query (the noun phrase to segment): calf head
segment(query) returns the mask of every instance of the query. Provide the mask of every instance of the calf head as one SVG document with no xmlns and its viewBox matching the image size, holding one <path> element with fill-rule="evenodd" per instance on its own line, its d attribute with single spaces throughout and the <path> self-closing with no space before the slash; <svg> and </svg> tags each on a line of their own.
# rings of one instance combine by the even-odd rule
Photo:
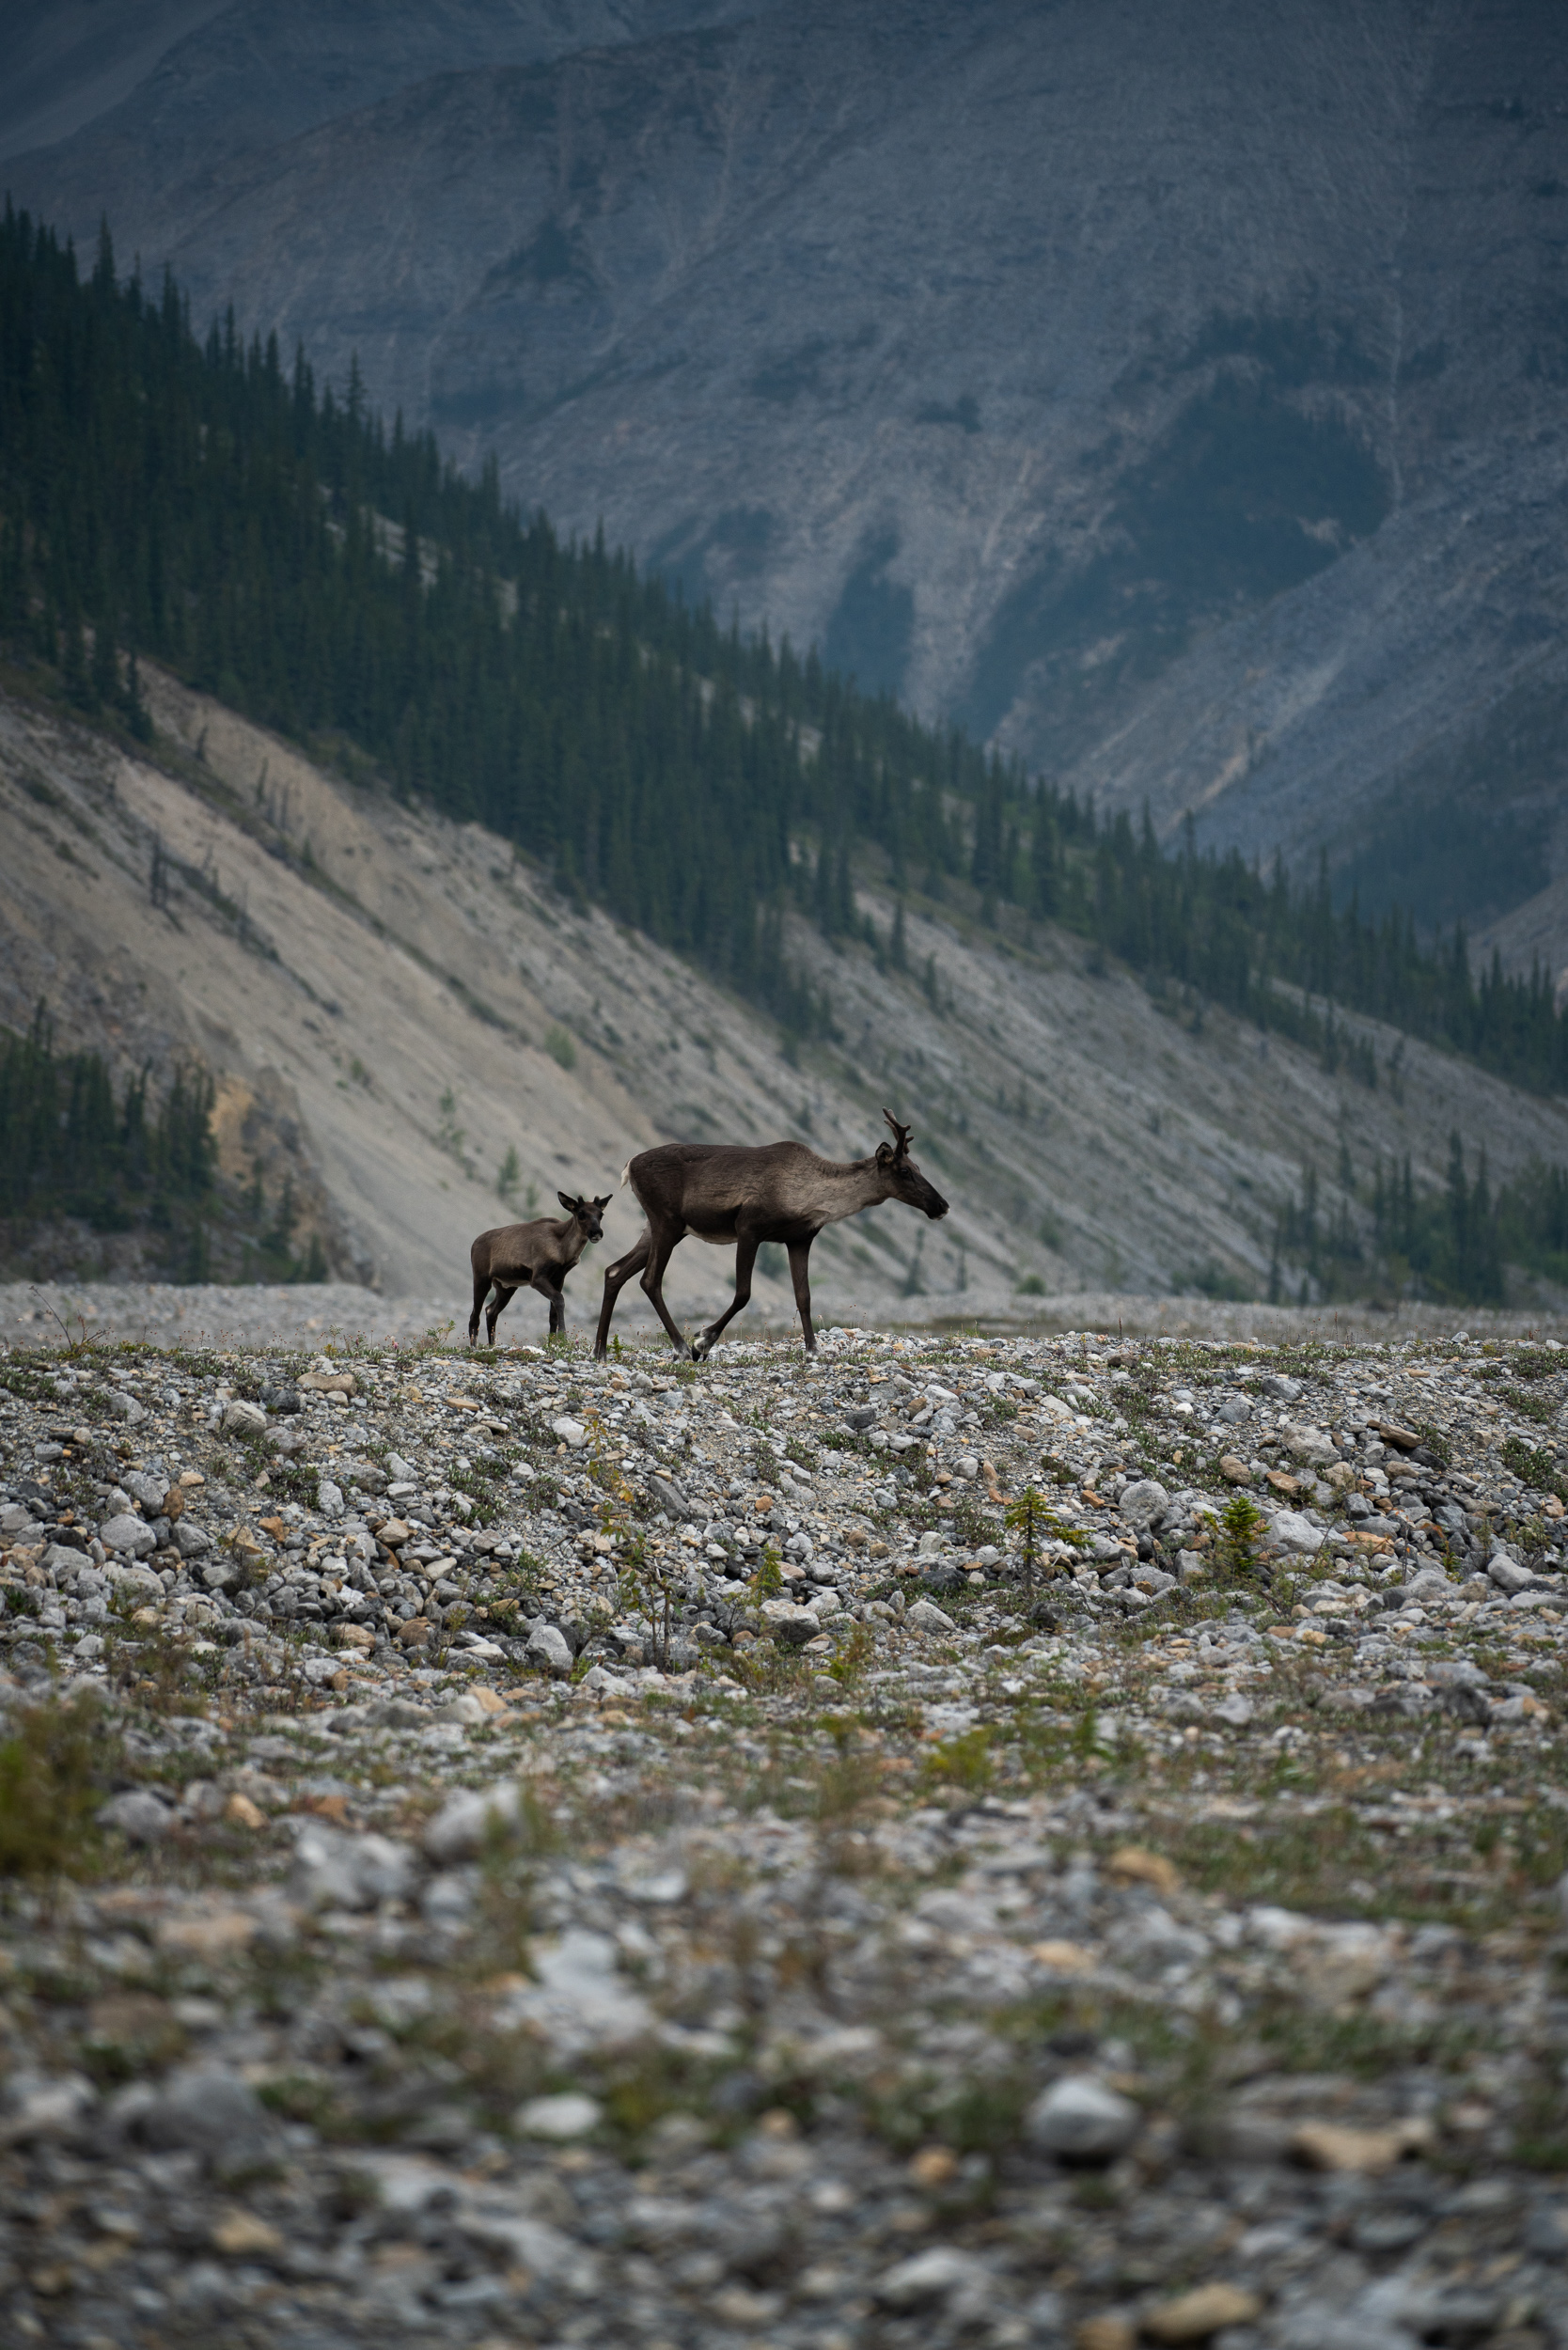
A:
<svg viewBox="0 0 1568 2350">
<path fill-rule="evenodd" d="M 564 1210 L 574 1218 L 581 1229 L 586 1243 L 595 1243 L 603 1238 L 603 1211 L 608 1205 L 613 1194 L 591 1199 L 579 1197 L 574 1198 L 558 1191 L 557 1198 Z"/>
<path fill-rule="evenodd" d="M 885 1119 L 895 1138 L 893 1143 L 882 1142 L 874 1154 L 887 1187 L 886 1196 L 924 1212 L 933 1221 L 947 1214 L 949 1204 L 933 1187 L 909 1155 L 910 1129 L 901 1124 L 885 1109 Z"/>
</svg>

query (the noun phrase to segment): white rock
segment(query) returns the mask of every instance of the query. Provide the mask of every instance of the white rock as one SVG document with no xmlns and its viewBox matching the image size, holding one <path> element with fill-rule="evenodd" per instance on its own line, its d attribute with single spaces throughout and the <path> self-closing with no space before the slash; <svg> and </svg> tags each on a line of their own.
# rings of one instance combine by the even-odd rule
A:
<svg viewBox="0 0 1568 2350">
<path fill-rule="evenodd" d="M 242 1399 L 236 1399 L 228 1403 L 225 1410 L 221 1424 L 224 1433 L 241 1434 L 259 1434 L 265 1432 L 267 1424 L 266 1413 L 259 1405 Z"/>
<path fill-rule="evenodd" d="M 587 2136 L 599 2126 L 604 2112 L 599 2101 L 586 2094 L 570 2092 L 529 2099 L 516 2111 L 513 2126 L 523 2136 L 563 2142 Z"/>
<path fill-rule="evenodd" d="M 573 1449 L 580 1449 L 588 1443 L 588 1433 L 584 1424 L 568 1416 L 563 1416 L 551 1422 L 552 1431 L 559 1440 Z"/>
<path fill-rule="evenodd" d="M 441 1707 L 436 1714 L 436 1719 L 467 1727 L 479 1726 L 490 1719 L 491 1716 L 476 1696 L 469 1692 L 463 1692 Z"/>
<path fill-rule="evenodd" d="M 1043 2150 L 1069 2159 L 1110 2161 L 1131 2146 L 1143 2123 L 1139 2107 L 1090 2076 L 1081 2076 L 1061 2079 L 1045 2091 L 1030 2107 L 1026 2124 L 1029 2138 Z"/>
<path fill-rule="evenodd" d="M 935 2246 L 909 2257 L 884 2273 L 875 2285 L 876 2298 L 886 2306 L 898 2311 L 911 2311 L 934 2301 L 960 2298 L 973 2311 L 988 2295 L 992 2279 L 982 2261 L 953 2247 Z"/>
<path fill-rule="evenodd" d="M 1283 1510 L 1269 1522 L 1269 1535 L 1276 1547 L 1303 1555 L 1313 1555 L 1322 1548 L 1325 1538 L 1324 1529 L 1315 1527 L 1301 1513 Z"/>
<path fill-rule="evenodd" d="M 213 1548 L 213 1538 L 208 1531 L 182 1515 L 174 1527 L 174 1540 L 182 1559 L 189 1559 L 203 1556 Z M 209 1573 L 208 1579 L 210 1586 L 212 1578 Z"/>
<path fill-rule="evenodd" d="M 1534 1574 L 1505 1550 L 1497 1550 L 1489 1560 L 1486 1572 L 1492 1582 L 1506 1593 L 1512 1594 L 1528 1590 L 1536 1581 Z"/>
<path fill-rule="evenodd" d="M 571 1646 L 557 1626 L 547 1622 L 541 1622 L 535 1625 L 526 1645 L 525 1655 L 528 1660 L 542 1665 L 554 1677 L 569 1677 L 574 1661 Z"/>
<path fill-rule="evenodd" d="M 905 1623 L 924 1633 L 954 1632 L 957 1628 L 954 1621 L 930 1600 L 922 1597 L 907 1607 L 903 1620 Z"/>
<path fill-rule="evenodd" d="M 497 2028 L 510 2030 L 529 2022 L 542 2026 L 564 2054 L 572 2056 L 588 2046 L 602 2047 L 637 2040 L 654 2029 L 655 2019 L 646 2001 L 624 1982 L 617 1971 L 617 1948 L 608 1935 L 572 1927 L 555 1939 L 537 1943 L 531 1951 L 537 1981 L 513 1996 L 496 2014 Z"/>
<path fill-rule="evenodd" d="M 829 1586 L 818 1590 L 814 1599 L 808 1604 L 808 1609 L 822 1622 L 840 1613 L 841 1604 L 837 1590 Z"/>
<path fill-rule="evenodd" d="M 146 1408 L 133 1397 L 123 1390 L 111 1390 L 108 1400 L 117 1416 L 130 1425 L 138 1424 L 147 1418 Z"/>
<path fill-rule="evenodd" d="M 631 1695 L 631 1683 L 608 1671 L 604 1666 L 595 1663 L 584 1676 L 580 1687 L 599 1697 L 609 1698 Z"/>
<path fill-rule="evenodd" d="M 397 1452 L 388 1454 L 384 1465 L 390 1481 L 412 1484 L 418 1482 L 418 1473 L 416 1467 Z"/>
<path fill-rule="evenodd" d="M 5 2089 L 5 2109 L 0 2114 L 0 2145 L 21 2144 L 34 2138 L 70 2135 L 96 2102 L 95 2091 L 86 2078 L 77 2075 L 48 2076 L 27 2071 L 14 2074 Z"/>
</svg>

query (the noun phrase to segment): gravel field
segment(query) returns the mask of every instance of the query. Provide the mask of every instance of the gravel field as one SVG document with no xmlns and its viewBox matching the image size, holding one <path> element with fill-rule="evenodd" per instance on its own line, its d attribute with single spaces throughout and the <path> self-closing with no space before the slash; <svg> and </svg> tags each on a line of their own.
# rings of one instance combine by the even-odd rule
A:
<svg viewBox="0 0 1568 2350">
<path fill-rule="evenodd" d="M 99 2350 L 441 2345 L 441 2350 L 1131 2350 L 1141 2342 L 1265 2350 L 1568 2346 L 1568 1812 L 1562 1741 L 1566 1347 L 1464 1334 L 1384 1344 L 827 1332 L 814 1363 L 784 1339 L 725 1345 L 701 1367 L 638 1345 L 596 1367 L 580 1341 L 470 1357 L 447 1346 L 327 1345 L 228 1325 L 226 1346 L 179 1333 L 0 1351 L 0 2341 Z"/>
<path fill-rule="evenodd" d="M 0 1284 L 0 1343 L 22 1344 L 133 1339 L 163 1345 L 316 1346 L 358 1339 L 372 1344 L 419 1344 L 443 1332 L 461 1338 L 466 1326 L 469 1298 L 385 1297 L 354 1284 L 225 1286 L 94 1283 L 79 1285 Z M 1457 1326 L 1454 1308 L 1404 1304 L 1393 1314 L 1363 1305 L 1307 1308 L 1125 1293 L 1073 1292 L 1031 1300 L 981 1289 L 966 1294 L 909 1298 L 896 1325 L 889 1324 L 885 1302 L 862 1300 L 843 1308 L 843 1319 L 907 1329 L 964 1326 L 1044 1335 L 1084 1329 L 1137 1336 L 1262 1341 L 1442 1339 Z M 1506 1311 L 1469 1308 L 1462 1320 L 1474 1339 L 1568 1335 L 1568 1319 L 1536 1309 Z M 635 1285 L 621 1292 L 614 1325 L 622 1337 L 656 1338 L 656 1319 Z M 590 1338 L 602 1289 L 590 1264 L 569 1298 L 569 1327 Z M 525 1297 L 513 1304 L 508 1320 L 530 1337 L 542 1338 L 543 1308 Z M 704 1309 L 704 1320 L 729 1301 L 726 1284 Z M 745 1320 L 748 1332 L 766 1326 L 755 1301 Z M 521 1342 L 520 1329 L 501 1325 L 507 1342 Z M 796 1328 L 792 1308 L 778 1334 Z"/>
</svg>

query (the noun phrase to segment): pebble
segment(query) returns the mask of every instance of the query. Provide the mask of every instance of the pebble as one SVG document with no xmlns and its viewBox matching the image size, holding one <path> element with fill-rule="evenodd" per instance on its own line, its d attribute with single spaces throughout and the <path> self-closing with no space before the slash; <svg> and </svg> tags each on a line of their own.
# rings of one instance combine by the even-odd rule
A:
<svg viewBox="0 0 1568 2350">
<path fill-rule="evenodd" d="M 1053 2083 L 1030 2107 L 1026 2123 L 1030 2140 L 1043 2151 L 1069 2159 L 1107 2161 L 1127 2151 L 1143 2123 L 1139 2107 L 1129 2099 L 1090 2076 L 1073 2076 Z"/>
</svg>

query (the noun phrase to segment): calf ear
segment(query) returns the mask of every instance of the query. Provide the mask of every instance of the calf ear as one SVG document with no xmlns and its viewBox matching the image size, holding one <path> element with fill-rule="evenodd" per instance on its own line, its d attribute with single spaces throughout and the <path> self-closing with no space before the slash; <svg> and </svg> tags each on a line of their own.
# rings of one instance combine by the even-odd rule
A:
<svg viewBox="0 0 1568 2350">
<path fill-rule="evenodd" d="M 562 1207 L 570 1214 L 574 1214 L 582 1204 L 581 1200 L 568 1196 L 562 1191 L 557 1191 L 557 1198 Z"/>
<path fill-rule="evenodd" d="M 612 1200 L 614 1195 L 606 1195 L 594 1200 L 593 1205 L 602 1212 Z"/>
</svg>

